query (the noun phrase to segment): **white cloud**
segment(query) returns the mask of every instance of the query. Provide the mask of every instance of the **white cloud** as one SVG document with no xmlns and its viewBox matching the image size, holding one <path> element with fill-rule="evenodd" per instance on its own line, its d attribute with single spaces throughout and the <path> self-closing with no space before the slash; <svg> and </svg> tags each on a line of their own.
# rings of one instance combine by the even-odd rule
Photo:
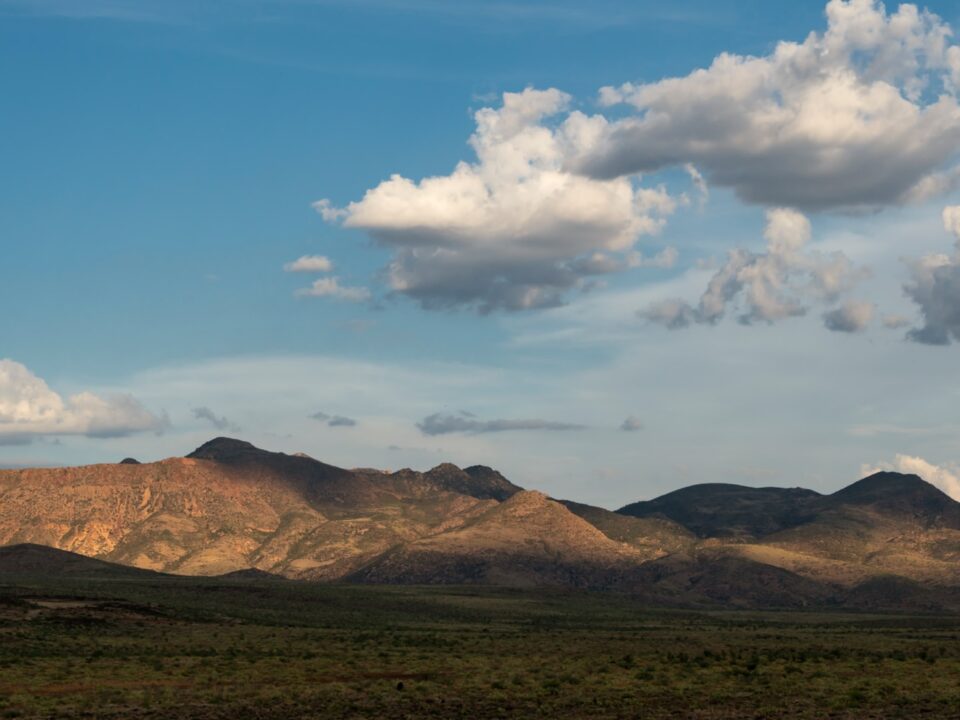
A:
<svg viewBox="0 0 960 720">
<path fill-rule="evenodd" d="M 329 199 L 322 199 L 312 203 L 312 207 L 318 212 L 325 221 L 332 222 L 336 221 L 344 217 L 348 214 L 346 210 L 334 207 Z"/>
<path fill-rule="evenodd" d="M 834 332 L 857 333 L 864 331 L 873 320 L 875 307 L 872 303 L 854 300 L 848 300 L 838 307 L 823 314 L 824 327 Z"/>
<path fill-rule="evenodd" d="M 684 169 L 690 177 L 693 185 L 699 195 L 699 200 L 701 208 L 709 198 L 709 187 L 707 182 L 700 171 L 691 163 L 686 163 Z"/>
<path fill-rule="evenodd" d="M 287 272 L 329 272 L 333 270 L 333 264 L 330 259 L 324 256 L 315 255 L 311 256 L 305 255 L 294 261 L 285 264 L 283 269 Z"/>
<path fill-rule="evenodd" d="M 842 252 L 826 253 L 804 249 L 811 237 L 810 223 L 805 216 L 794 210 L 779 208 L 767 211 L 767 222 L 764 234 L 767 241 L 767 251 L 758 254 L 738 248 L 729 252 L 727 262 L 714 274 L 695 307 L 681 299 L 670 299 L 658 302 L 639 312 L 641 317 L 672 329 L 685 327 L 693 323 L 714 324 L 723 318 L 731 304 L 738 303 L 742 310 L 738 320 L 745 324 L 774 321 L 805 314 L 811 301 L 831 302 L 848 289 L 863 275 Z"/>
<path fill-rule="evenodd" d="M 28 438 L 46 435 L 84 435 L 92 437 L 114 437 L 140 432 L 162 430 L 166 423 L 164 419 L 151 413 L 130 395 L 117 395 L 102 397 L 89 392 L 83 392 L 64 398 L 49 388 L 47 384 L 23 365 L 10 359 L 2 359 L 0 363 L 0 439 L 7 437 Z"/>
<path fill-rule="evenodd" d="M 371 296 L 370 291 L 364 287 L 342 286 L 337 277 L 329 277 L 315 280 L 310 287 L 298 290 L 297 295 L 309 297 L 330 297 L 351 302 L 363 302 L 369 300 Z"/>
<path fill-rule="evenodd" d="M 531 309 L 561 304 L 569 290 L 587 288 L 591 277 L 629 269 L 638 238 L 657 233 L 680 201 L 663 188 L 637 187 L 633 178 L 595 180 L 566 170 L 566 157 L 592 142 L 602 120 L 573 112 L 554 128 L 546 121 L 567 110 L 571 98 L 557 89 L 504 93 L 502 108 L 482 108 L 475 115 L 477 129 L 469 141 L 477 157 L 476 162 L 460 162 L 450 175 L 424 178 L 418 182 L 396 175 L 367 191 L 363 198 L 338 211 L 325 200 L 315 205 L 327 221 L 342 219 L 345 227 L 364 229 L 395 254 L 385 274 L 390 291 L 413 298 L 426 308 L 474 307 L 480 311 Z"/>
<path fill-rule="evenodd" d="M 908 338 L 920 343 L 934 345 L 948 345 L 955 340 L 960 340 L 960 206 L 948 206 L 943 210 L 942 217 L 944 228 L 955 236 L 956 244 L 954 255 L 934 254 L 906 261 L 910 269 L 911 279 L 904 287 L 905 294 L 918 305 L 924 321 L 923 327 L 911 329 L 907 334 Z"/>
<path fill-rule="evenodd" d="M 897 454 L 893 463 L 882 463 L 873 466 L 864 464 L 861 468 L 862 475 L 869 475 L 879 471 L 894 471 L 907 474 L 915 474 L 941 490 L 955 500 L 960 501 L 960 466 L 954 463 L 943 465 L 936 465 L 920 457 Z"/>
<path fill-rule="evenodd" d="M 874 207 L 926 197 L 956 185 L 956 170 L 950 167 L 960 150 L 960 111 L 954 94 L 960 83 L 960 47 L 950 44 L 951 28 L 934 15 L 906 3 L 890 15 L 878 0 L 830 0 L 826 7 L 827 31 L 809 34 L 802 43 L 780 41 L 769 55 L 756 57 L 722 53 L 705 69 L 652 83 L 602 88 L 599 99 L 603 105 L 630 104 L 639 114 L 612 122 L 593 120 L 591 143 L 582 145 L 575 166 L 592 177 L 608 178 L 694 163 L 713 184 L 730 187 L 745 201 L 770 205 L 787 205 L 807 210 Z"/>
</svg>

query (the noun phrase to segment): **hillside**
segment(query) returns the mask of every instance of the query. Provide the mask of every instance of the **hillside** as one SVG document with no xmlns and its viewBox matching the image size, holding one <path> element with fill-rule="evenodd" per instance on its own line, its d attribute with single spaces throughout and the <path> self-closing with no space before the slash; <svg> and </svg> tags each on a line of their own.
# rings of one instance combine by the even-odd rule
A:
<svg viewBox="0 0 960 720">
<path fill-rule="evenodd" d="M 893 516 L 912 517 L 927 527 L 945 527 L 960 531 L 960 504 L 937 488 L 915 475 L 890 472 L 879 472 L 858 481 L 824 498 L 820 505 L 825 508 L 852 506 L 872 509 L 877 512 Z"/>
<path fill-rule="evenodd" d="M 699 484 L 613 511 L 521 489 L 491 467 L 442 464 L 425 472 L 337 468 L 304 455 L 269 452 L 237 439 L 215 438 L 185 457 L 152 462 L 0 471 L 0 547 L 0 572 L 13 568 L 51 574 L 120 572 L 130 569 L 189 575 L 403 584 L 490 584 L 516 586 L 555 586 L 622 591 L 656 604 L 758 607 L 945 607 L 956 603 L 956 587 L 960 587 L 960 504 L 916 476 L 880 472 L 827 496 L 799 488 L 756 488 L 719 484 Z"/>
<path fill-rule="evenodd" d="M 13 578 L 32 577 L 47 578 L 51 577 L 95 579 L 128 579 L 159 578 L 163 575 L 151 571 L 103 561 L 79 554 L 40 545 L 26 543 L 0 547 L 0 576 L 8 580 Z"/>
<path fill-rule="evenodd" d="M 351 580 L 364 582 L 424 584 L 449 583 L 484 583 L 506 585 L 562 585 L 578 587 L 605 587 L 611 585 L 616 577 L 650 558 L 636 548 L 609 538 L 592 525 L 541 493 L 524 490 L 454 530 L 423 538 L 394 549 L 351 576 Z"/>
<path fill-rule="evenodd" d="M 754 488 L 731 484 L 707 483 L 682 488 L 652 500 L 633 503 L 621 508 L 617 513 L 637 517 L 663 517 L 680 524 L 701 537 L 758 537 L 803 523 L 814 515 L 813 508 L 820 495 L 813 491 L 800 488 Z"/>
<path fill-rule="evenodd" d="M 648 560 L 692 549 L 696 542 L 696 536 L 688 529 L 678 523 L 666 518 L 656 517 L 632 517 L 598 507 L 566 500 L 558 500 L 560 504 L 595 527 L 612 540 L 627 544 L 641 551 Z"/>
<path fill-rule="evenodd" d="M 917 476 L 894 473 L 876 473 L 827 496 L 803 489 L 749 488 L 735 485 L 709 484 L 690 486 L 649 501 L 634 503 L 619 510 L 621 514 L 648 519 L 663 517 L 681 523 L 701 537 L 699 544 L 727 557 L 773 566 L 819 582 L 852 587 L 876 577 L 893 576 L 942 585 L 960 585 L 960 504 Z"/>
<path fill-rule="evenodd" d="M 847 584 L 862 582 L 879 575 L 900 576 L 920 581 L 949 585 L 960 584 L 960 504 L 936 488 L 916 476 L 893 473 L 878 473 L 822 498 L 816 503 L 816 515 L 804 524 L 769 535 L 761 540 L 766 552 L 753 551 L 756 558 L 817 577 Z"/>
<path fill-rule="evenodd" d="M 217 438 L 184 458 L 173 458 L 153 463 L 0 471 L 0 544 L 37 543 L 131 566 L 183 574 L 217 575 L 250 567 L 286 576 L 322 579 L 339 578 L 396 544 L 456 527 L 496 502 L 444 489 L 436 478 L 410 471 L 394 473 L 355 473 L 304 457 L 264 451 L 241 441 Z"/>
</svg>

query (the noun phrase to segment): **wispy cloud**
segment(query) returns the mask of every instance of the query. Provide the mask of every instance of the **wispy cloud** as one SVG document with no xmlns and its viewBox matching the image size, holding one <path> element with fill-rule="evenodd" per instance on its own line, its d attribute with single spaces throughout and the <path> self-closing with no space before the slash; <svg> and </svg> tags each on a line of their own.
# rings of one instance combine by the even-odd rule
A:
<svg viewBox="0 0 960 720">
<path fill-rule="evenodd" d="M 884 435 L 919 436 L 934 436 L 955 435 L 958 429 L 955 425 L 922 426 L 911 426 L 879 423 L 881 424 L 865 424 L 853 426 L 847 429 L 848 434 L 857 437 L 872 437 Z"/>
<path fill-rule="evenodd" d="M 353 427 L 357 425 L 357 421 L 352 418 L 340 415 L 329 415 L 323 412 L 317 412 L 309 416 L 310 418 L 324 423 L 331 427 Z"/>
<path fill-rule="evenodd" d="M 644 424 L 640 419 L 634 416 L 628 416 L 619 427 L 621 431 L 630 432 L 634 432 L 644 429 Z"/>
<path fill-rule="evenodd" d="M 233 432 L 239 432 L 241 428 L 224 416 L 218 416 L 209 407 L 201 406 L 192 410 L 195 419 L 208 421 L 212 426 L 218 430 L 227 430 Z"/>
<path fill-rule="evenodd" d="M 213 0 L 204 4 L 183 0 L 0 0 L 0 13 L 81 20 L 104 20 L 142 23 L 181 24 L 201 20 L 237 21 L 250 17 L 275 22 L 295 13 L 300 18 L 306 13 L 331 9 L 347 12 L 426 16 L 449 23 L 470 24 L 485 31 L 516 32 L 518 23 L 547 23 L 586 31 L 645 22 L 659 22 L 679 24 L 714 24 L 725 21 L 723 16 L 709 10 L 678 9 L 662 6 L 637 7 L 632 4 L 612 1 L 596 3 L 589 7 L 577 2 L 527 2 L 519 1 L 487 2 L 476 0 L 449 2 L 442 0 Z"/>
<path fill-rule="evenodd" d="M 333 270 L 333 264 L 326 256 L 312 255 L 304 255 L 294 261 L 286 263 L 283 268 L 287 272 L 311 272 L 318 273 L 329 272 Z"/>
<path fill-rule="evenodd" d="M 310 287 L 297 290 L 296 295 L 304 297 L 329 297 L 350 302 L 365 302 L 371 298 L 371 293 L 366 287 L 341 285 L 338 277 L 326 277 L 314 281 Z"/>
<path fill-rule="evenodd" d="M 376 10 L 386 12 L 437 16 L 452 21 L 473 22 L 478 20 L 545 22 L 567 24 L 591 29 L 599 27 L 626 25 L 641 21 L 657 21 L 673 23 L 716 23 L 721 17 L 709 10 L 677 9 L 663 5 L 638 7 L 633 3 L 598 2 L 587 5 L 580 2 L 540 2 L 465 0 L 454 2 L 446 0 L 309 0 L 311 4 L 318 6 L 334 6 Z"/>
<path fill-rule="evenodd" d="M 425 418 L 416 425 L 425 435 L 438 435 L 454 433 L 488 433 L 527 430 L 554 431 L 566 431 L 583 429 L 584 425 L 562 422 L 550 421 L 542 419 L 508 419 L 478 420 L 470 416 L 436 413 Z"/>
</svg>

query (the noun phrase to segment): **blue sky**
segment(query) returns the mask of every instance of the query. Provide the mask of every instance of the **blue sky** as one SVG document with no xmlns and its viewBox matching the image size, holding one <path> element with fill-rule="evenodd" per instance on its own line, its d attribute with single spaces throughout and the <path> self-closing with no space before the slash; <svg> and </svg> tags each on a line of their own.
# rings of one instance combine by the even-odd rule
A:
<svg viewBox="0 0 960 720">
<path fill-rule="evenodd" d="M 683 79 L 724 53 L 773 59 L 778 43 L 829 32 L 824 2 L 570 2 L 297 1 L 0 0 L 0 158 L 0 237 L 4 251 L 0 356 L 28 372 L 0 374 L 0 464 L 80 463 L 183 454 L 212 435 L 230 431 L 266 447 L 305 452 L 336 464 L 427 467 L 444 460 L 495 465 L 522 484 L 611 506 L 702 480 L 838 488 L 869 466 L 921 467 L 951 478 L 960 456 L 952 412 L 957 392 L 952 258 L 933 272 L 902 261 L 953 252 L 944 209 L 960 202 L 951 173 L 960 141 L 950 103 L 909 126 L 945 92 L 952 103 L 950 52 L 930 54 L 945 26 L 960 27 L 960 6 L 933 1 L 906 41 L 896 5 L 833 3 L 847 29 L 829 57 L 848 51 L 847 64 L 837 70 L 819 45 L 816 76 L 772 80 L 771 97 L 797 92 L 798 120 L 769 137 L 748 105 L 718 141 L 713 136 L 738 104 L 707 105 L 748 73 L 657 89 L 665 78 Z M 465 160 L 495 198 L 474 223 L 449 231 L 440 204 L 470 195 L 452 180 L 435 192 L 415 184 L 425 177 L 448 177 Z M 897 101 L 858 94 L 854 117 L 815 116 L 828 81 L 850 71 L 857 89 L 891 90 Z M 754 254 L 718 317 L 697 301 L 737 247 Z M 555 204 L 503 170 L 512 154 L 576 186 Z M 751 300 L 751 277 L 773 272 L 790 277 L 794 305 Z M 603 119 L 606 145 L 581 145 L 570 118 Z M 332 272 L 284 272 L 301 255 L 329 258 Z M 525 134 L 507 137 L 504 93 L 514 94 Z M 484 107 L 500 125 L 483 135 L 473 114 Z M 343 212 L 326 220 L 311 205 L 324 198 Z M 454 264 L 433 262 L 437 249 L 459 247 Z M 765 232 L 792 247 L 764 255 Z M 666 130 L 641 124 L 656 110 L 670 119 Z M 660 196 L 625 201 L 610 199 L 642 188 Z M 83 391 L 105 402 L 95 407 L 68 399 Z M 336 296 L 344 288 L 364 289 L 371 301 Z M 355 420 L 353 427 L 312 418 L 314 413 Z M 803 142 L 777 146 L 786 131 L 802 133 Z M 896 152 L 882 140 L 904 127 Z M 318 297 L 297 293 L 325 278 Z M 693 181 L 688 164 L 706 178 L 706 192 Z M 426 432 L 433 414 L 449 432 Z M 410 186 L 381 186 L 395 173 Z"/>
</svg>

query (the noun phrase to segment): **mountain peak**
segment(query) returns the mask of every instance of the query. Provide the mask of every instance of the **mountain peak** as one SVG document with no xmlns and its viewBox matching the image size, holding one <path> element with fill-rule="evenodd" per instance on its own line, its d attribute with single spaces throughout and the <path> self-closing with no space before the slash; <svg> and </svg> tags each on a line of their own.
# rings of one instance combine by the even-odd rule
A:
<svg viewBox="0 0 960 720">
<path fill-rule="evenodd" d="M 833 494 L 834 497 L 865 498 L 877 499 L 895 494 L 900 494 L 908 492 L 931 492 L 940 493 L 938 489 L 915 474 L 906 474 L 890 471 L 880 471 L 859 480 Z"/>
<path fill-rule="evenodd" d="M 547 495 L 539 491 L 533 490 L 524 490 L 515 494 L 503 503 L 501 509 L 516 517 L 522 517 L 528 514 L 539 511 L 547 507 L 552 507 L 551 503 L 558 506 L 560 505 L 553 502 Z"/>
<path fill-rule="evenodd" d="M 951 526 L 960 528 L 960 504 L 955 501 L 935 486 L 927 482 L 917 475 L 885 471 L 875 473 L 852 484 L 829 496 L 829 502 L 845 505 L 870 506 L 889 513 L 904 513 L 925 518 L 931 522 L 942 521 Z"/>
<path fill-rule="evenodd" d="M 435 474 L 441 474 L 452 473 L 459 474 L 464 472 L 461 468 L 454 464 L 449 462 L 445 462 L 439 464 L 428 471 L 428 473 Z"/>
<path fill-rule="evenodd" d="M 493 499 L 503 501 L 523 490 L 508 480 L 498 472 L 488 467 L 479 465 L 464 469 L 450 463 L 443 463 L 426 472 L 424 476 L 441 488 L 468 495 L 480 499 Z"/>
<path fill-rule="evenodd" d="M 253 456 L 268 454 L 273 454 L 261 449 L 246 441 L 225 437 L 217 437 L 205 443 L 191 453 L 186 456 L 187 458 L 209 460 L 220 462 L 231 462 Z"/>
</svg>

